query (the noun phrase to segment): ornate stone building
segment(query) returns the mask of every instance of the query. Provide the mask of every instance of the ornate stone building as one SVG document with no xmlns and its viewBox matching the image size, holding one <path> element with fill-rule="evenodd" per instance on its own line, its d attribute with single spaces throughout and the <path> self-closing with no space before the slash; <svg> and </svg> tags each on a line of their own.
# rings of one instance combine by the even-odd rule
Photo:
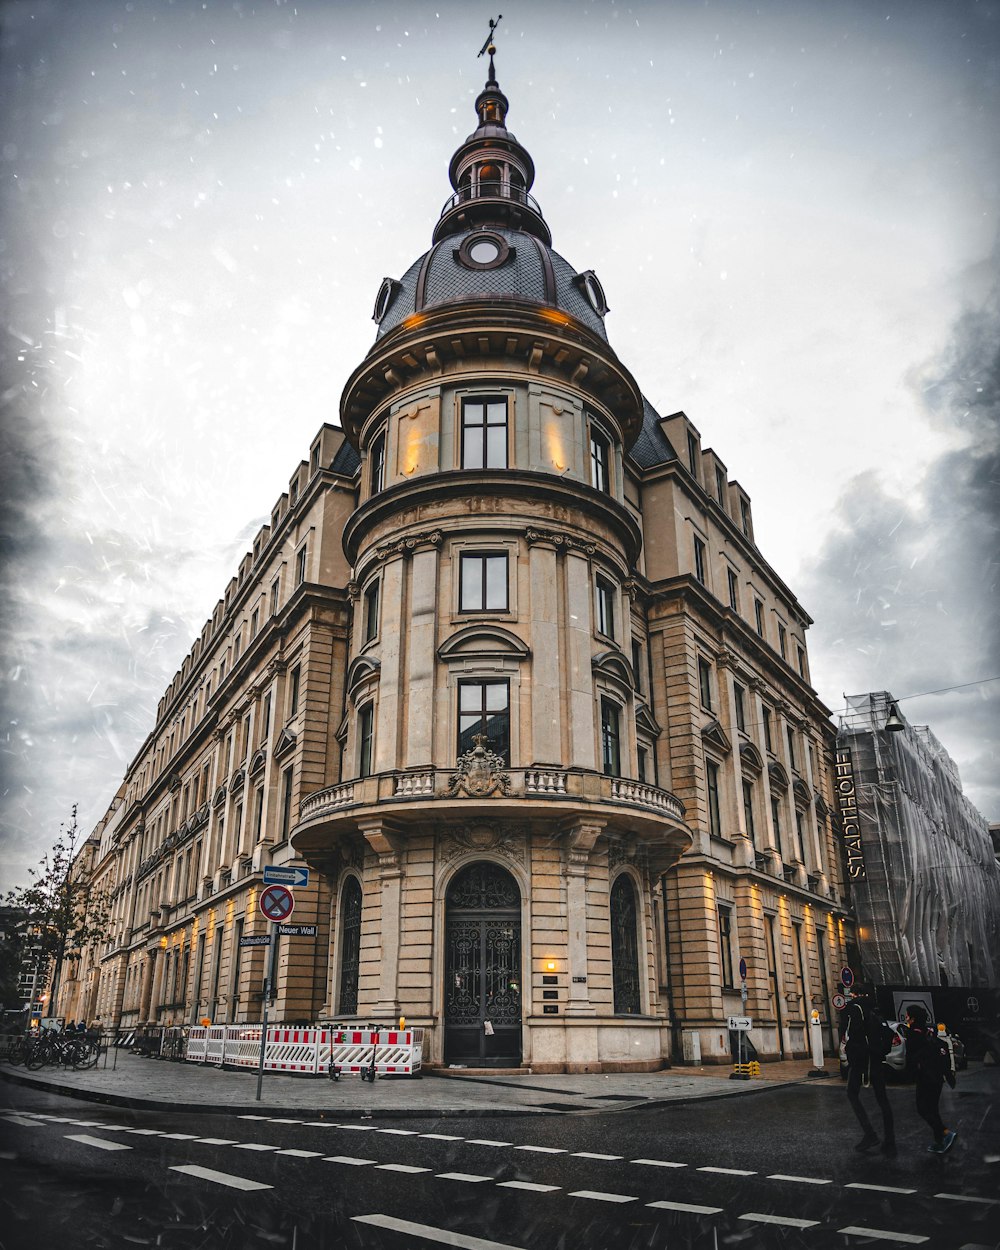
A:
<svg viewBox="0 0 1000 1250">
<path fill-rule="evenodd" d="M 831 816 L 834 730 L 807 679 L 806 614 L 754 544 L 750 500 L 682 412 L 661 419 L 607 341 L 605 294 L 593 270 L 576 271 L 552 248 L 550 229 L 532 193 L 534 162 L 512 133 L 491 58 L 489 80 L 476 102 L 476 128 L 450 160 L 451 194 L 433 230 L 432 246 L 398 279 L 385 278 L 376 298 L 377 341 L 344 387 L 340 425 L 322 428 L 158 707 L 156 726 L 134 761 L 102 827 L 99 868 L 114 892 L 108 944 L 98 953 L 97 1012 L 105 1023 L 259 1020 L 266 958 L 271 959 L 279 1021 L 406 1019 L 426 1030 L 428 1062 L 581 1070 L 660 1066 L 674 1056 L 729 1061 L 726 1015 L 740 1011 L 738 961 L 745 957 L 753 1038 L 764 1057 L 806 1052 L 805 1023 L 813 1004 L 824 1014 L 845 947 L 841 860 Z M 255 903 L 266 865 L 308 864 L 311 884 L 296 892 L 295 921 L 317 925 L 317 937 L 281 936 L 267 952 L 239 944 L 266 927 Z"/>
</svg>

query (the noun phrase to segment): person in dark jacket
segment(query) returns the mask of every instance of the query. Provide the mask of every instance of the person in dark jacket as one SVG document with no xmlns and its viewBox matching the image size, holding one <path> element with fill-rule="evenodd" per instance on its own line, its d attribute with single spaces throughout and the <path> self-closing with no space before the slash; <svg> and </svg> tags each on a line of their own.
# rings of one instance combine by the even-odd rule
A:
<svg viewBox="0 0 1000 1250">
<path fill-rule="evenodd" d="M 855 1151 L 864 1152 L 879 1144 L 879 1139 L 860 1100 L 862 1086 L 871 1088 L 881 1112 L 883 1125 L 882 1153 L 890 1156 L 896 1153 L 894 1122 L 885 1084 L 884 1051 L 882 1043 L 883 1023 L 875 1011 L 873 990 L 869 985 L 857 983 L 843 1014 L 843 1032 L 848 1070 L 847 1097 L 864 1134 L 855 1146 Z"/>
<path fill-rule="evenodd" d="M 918 1003 L 907 1007 L 906 1061 L 908 1074 L 915 1080 L 916 1108 L 918 1115 L 931 1127 L 935 1141 L 926 1149 L 931 1153 L 943 1154 L 950 1149 L 957 1136 L 957 1132 L 946 1129 L 940 1116 L 939 1102 L 945 1078 L 953 1087 L 954 1079 L 947 1056 L 924 1007 Z"/>
</svg>

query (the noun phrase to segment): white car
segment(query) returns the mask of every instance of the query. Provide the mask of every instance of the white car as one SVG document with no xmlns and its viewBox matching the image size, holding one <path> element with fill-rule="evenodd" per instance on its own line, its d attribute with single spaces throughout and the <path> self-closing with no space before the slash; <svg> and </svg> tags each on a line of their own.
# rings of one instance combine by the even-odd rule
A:
<svg viewBox="0 0 1000 1250">
<path fill-rule="evenodd" d="M 895 1021 L 887 1021 L 888 1026 L 892 1034 L 892 1040 L 889 1052 L 883 1059 L 883 1063 L 889 1067 L 895 1075 L 900 1076 L 905 1071 L 906 1061 L 906 1042 L 903 1023 Z M 849 1065 L 846 1056 L 846 1043 L 842 1037 L 839 1048 L 840 1072 L 842 1079 L 847 1079 Z"/>
</svg>

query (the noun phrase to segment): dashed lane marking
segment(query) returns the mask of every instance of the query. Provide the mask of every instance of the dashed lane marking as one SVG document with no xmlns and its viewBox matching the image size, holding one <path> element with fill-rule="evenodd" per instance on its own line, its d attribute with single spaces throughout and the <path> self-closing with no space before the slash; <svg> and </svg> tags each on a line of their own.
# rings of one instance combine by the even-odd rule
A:
<svg viewBox="0 0 1000 1250">
<path fill-rule="evenodd" d="M 522 1151 L 550 1154 L 563 1153 L 568 1153 L 565 1148 L 559 1148 L 536 1145 L 518 1145 L 513 1148 Z"/>
<path fill-rule="evenodd" d="M 162 1135 L 164 1139 L 173 1140 L 186 1140 L 190 1141 L 196 1139 L 197 1135 L 193 1134 L 179 1133 L 163 1133 Z"/>
<path fill-rule="evenodd" d="M 742 1220 L 803 1229 L 816 1226 L 819 1221 L 780 1216 L 763 1213 L 749 1212 L 736 1217 Z"/>
<path fill-rule="evenodd" d="M 108 1151 L 131 1150 L 132 1148 L 122 1143 L 114 1141 L 110 1141 L 85 1134 L 81 1134 L 75 1135 L 71 1134 L 66 1136 L 67 1139 Z"/>
<path fill-rule="evenodd" d="M 838 1230 L 842 1234 L 896 1242 L 904 1244 L 920 1244 L 929 1241 L 928 1236 L 902 1233 L 890 1230 L 884 1230 L 858 1226 L 847 1226 Z"/>
<path fill-rule="evenodd" d="M 8 1122 L 16 1125 L 20 1127 L 44 1127 L 38 1121 L 11 1114 L 4 1114 L 2 1118 Z"/>
<path fill-rule="evenodd" d="M 267 1121 L 270 1117 L 254 1114 L 243 1114 L 236 1117 L 240 1119 L 248 1120 Z"/>
<path fill-rule="evenodd" d="M 431 1168 L 418 1166 L 395 1163 L 377 1164 L 376 1170 L 384 1170 L 406 1174 L 426 1173 L 431 1171 Z"/>
<path fill-rule="evenodd" d="M 312 1121 L 308 1122 L 304 1122 L 305 1126 L 312 1127 L 317 1127 L 332 1128 L 337 1126 L 328 1121 Z"/>
<path fill-rule="evenodd" d="M 515 1181 L 498 1182 L 498 1187 L 510 1188 L 532 1192 L 553 1192 L 559 1189 L 559 1186 L 548 1185 L 515 1180 Z"/>
<path fill-rule="evenodd" d="M 272 1189 L 273 1186 L 255 1181 L 242 1177 L 191 1164 L 171 1166 L 170 1170 L 185 1174 L 232 1188 L 247 1191 Z"/>
<path fill-rule="evenodd" d="M 521 1250 L 518 1247 L 481 1238 L 378 1214 L 351 1217 L 353 1221 L 378 1227 L 465 1250 Z"/>
<path fill-rule="evenodd" d="M 410 1130 L 395 1128 L 381 1128 L 376 1130 L 380 1133 L 391 1135 L 418 1135 L 417 1130 Z"/>
<path fill-rule="evenodd" d="M 635 1164 L 660 1167 L 669 1168 L 684 1168 L 688 1166 L 686 1163 L 682 1163 L 653 1159 L 640 1158 L 631 1160 L 631 1163 Z"/>
<path fill-rule="evenodd" d="M 586 1152 L 574 1152 L 571 1157 L 585 1158 L 588 1159 L 610 1161 L 621 1160 L 624 1156 L 607 1154 Z"/>
<path fill-rule="evenodd" d="M 845 1187 L 869 1191 L 901 1194 L 908 1195 L 915 1193 L 914 1189 L 878 1185 L 859 1182 L 846 1183 Z"/>
<path fill-rule="evenodd" d="M 462 1137 L 454 1135 L 427 1133 L 419 1134 L 420 1137 L 431 1140 L 448 1141 L 463 1141 Z"/>
<path fill-rule="evenodd" d="M 638 1201 L 636 1196 L 625 1195 L 614 1193 L 609 1193 L 600 1191 L 582 1190 L 570 1192 L 568 1196 L 621 1204 Z"/>
<path fill-rule="evenodd" d="M 155 1135 L 159 1136 L 163 1133 L 159 1130 L 145 1128 L 129 1128 L 125 1130 L 135 1135 L 151 1136 Z"/>
<path fill-rule="evenodd" d="M 444 1173 L 436 1174 L 437 1178 L 442 1179 L 447 1179 L 472 1183 L 479 1183 L 493 1181 L 495 1177 L 474 1174 L 470 1174 L 458 1172 L 448 1172 Z"/>
<path fill-rule="evenodd" d="M 195 1138 L 196 1141 L 203 1144 L 222 1145 L 233 1145 L 237 1144 L 236 1139 L 227 1139 L 208 1137 L 204 1137 L 200 1138 Z"/>
<path fill-rule="evenodd" d="M 305 1150 L 295 1148 L 279 1149 L 275 1154 L 293 1157 L 306 1158 L 313 1158 L 322 1157 L 322 1151 Z"/>
<path fill-rule="evenodd" d="M 702 1166 L 697 1169 L 698 1171 L 719 1174 L 739 1176 L 749 1176 L 756 1175 L 756 1171 L 713 1166 Z"/>
<path fill-rule="evenodd" d="M 372 1165 L 376 1163 L 374 1159 L 338 1155 L 326 1157 L 324 1161 L 338 1163 L 353 1166 L 359 1166 Z"/>
<path fill-rule="evenodd" d="M 670 1210 L 684 1213 L 706 1215 L 719 1214 L 723 1208 L 690 1204 L 662 1200 L 645 1204 L 650 1208 Z"/>
<path fill-rule="evenodd" d="M 1000 1205 L 1000 1200 L 971 1195 L 957 1194 L 953 1194 L 942 1192 L 934 1193 L 933 1197 L 946 1200 L 964 1202 L 992 1205 Z"/>
<path fill-rule="evenodd" d="M 279 1118 L 270 1117 L 268 1122 L 282 1124 L 304 1124 L 301 1120 L 297 1119 Z"/>
<path fill-rule="evenodd" d="M 487 1139 L 467 1139 L 467 1144 L 473 1144 L 496 1147 L 502 1147 L 511 1146 L 512 1142 Z"/>
<path fill-rule="evenodd" d="M 773 1179 L 782 1181 L 821 1185 L 825 1185 L 832 1184 L 832 1179 L 809 1177 L 790 1174 L 769 1174 L 766 1179 Z"/>
<path fill-rule="evenodd" d="M 277 1151 L 278 1147 L 272 1144 L 256 1143 L 239 1143 L 233 1148 L 255 1151 Z"/>
<path fill-rule="evenodd" d="M 372 1125 L 350 1124 L 338 1124 L 333 1127 L 344 1130 L 351 1131 L 374 1131 L 376 1126 Z"/>
</svg>

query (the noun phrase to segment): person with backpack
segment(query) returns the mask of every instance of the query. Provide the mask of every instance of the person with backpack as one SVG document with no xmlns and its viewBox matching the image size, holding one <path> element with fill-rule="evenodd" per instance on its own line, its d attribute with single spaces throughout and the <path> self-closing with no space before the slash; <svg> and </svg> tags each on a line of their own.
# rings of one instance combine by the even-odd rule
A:
<svg viewBox="0 0 1000 1250">
<path fill-rule="evenodd" d="M 955 1082 L 952 1053 L 945 1038 L 940 1037 L 930 1021 L 927 1011 L 921 1004 L 915 1003 L 906 1008 L 906 1060 L 908 1073 L 914 1076 L 917 1114 L 931 1127 L 935 1139 L 927 1149 L 929 1153 L 943 1154 L 951 1148 L 957 1136 L 955 1131 L 946 1129 L 939 1112 L 939 1101 L 945 1079 L 953 1089 Z"/>
<path fill-rule="evenodd" d="M 893 1115 L 886 1090 L 883 1060 L 891 1047 L 891 1031 L 876 1010 L 872 986 L 856 982 L 843 1013 L 843 1037 L 848 1068 L 847 1097 L 864 1134 L 853 1149 L 862 1153 L 879 1144 L 879 1139 L 860 1100 L 861 1087 L 871 1087 L 881 1112 L 883 1125 L 882 1153 L 888 1156 L 895 1155 L 896 1151 Z"/>
</svg>

